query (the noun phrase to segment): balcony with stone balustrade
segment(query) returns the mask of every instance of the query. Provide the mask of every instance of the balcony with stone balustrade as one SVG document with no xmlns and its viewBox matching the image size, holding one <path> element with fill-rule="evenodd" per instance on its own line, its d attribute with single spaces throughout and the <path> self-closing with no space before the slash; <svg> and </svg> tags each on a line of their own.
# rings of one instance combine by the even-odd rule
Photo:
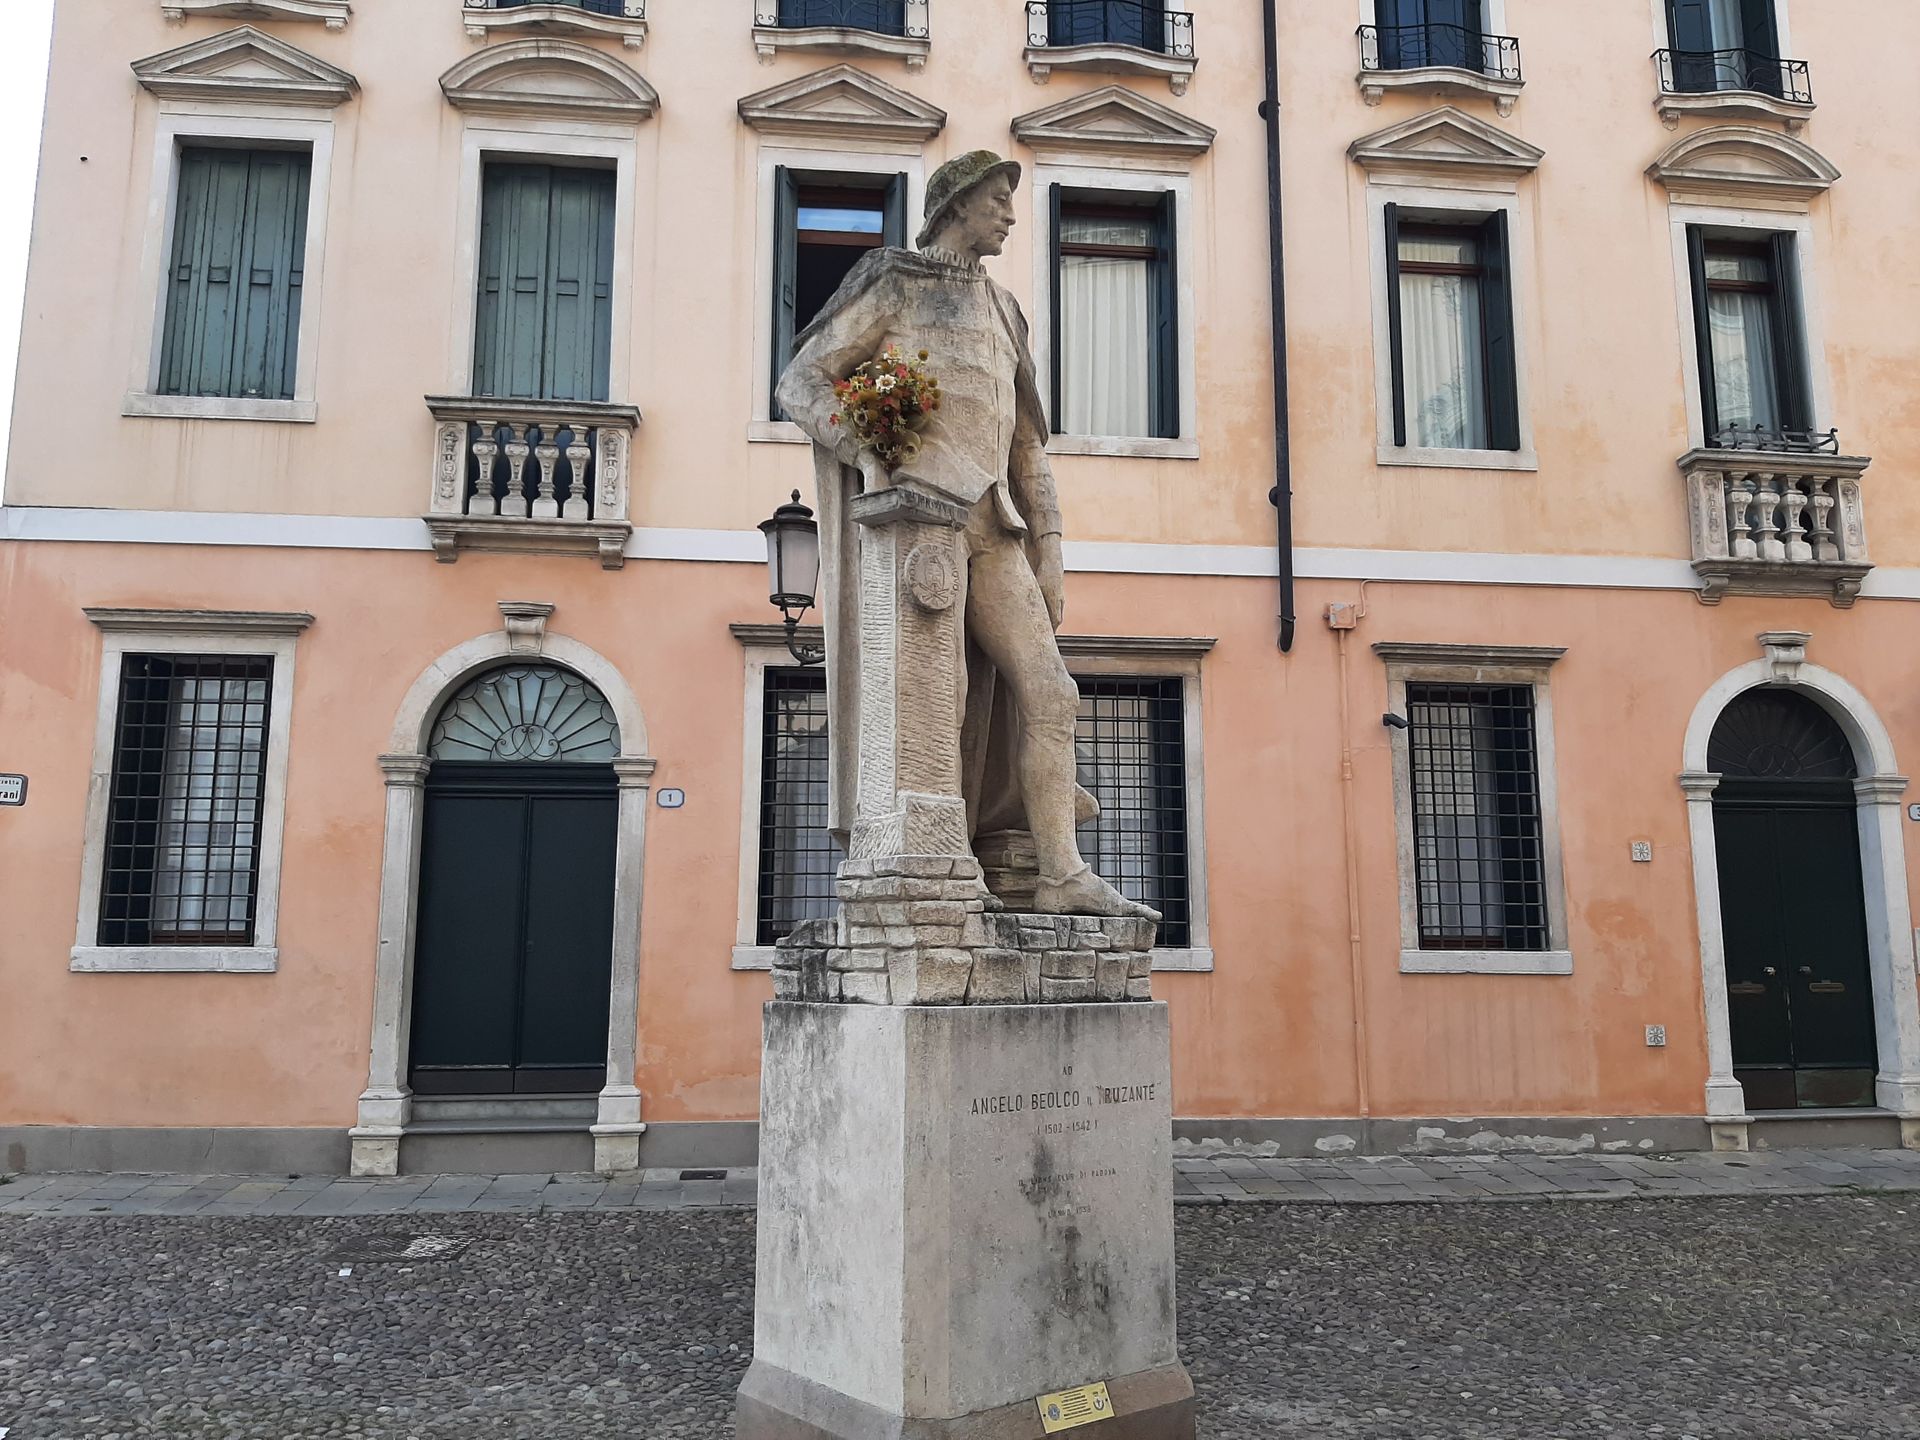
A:
<svg viewBox="0 0 1920 1440">
<path fill-rule="evenodd" d="M 634 406 L 602 403 L 426 397 L 436 424 L 429 509 L 424 517 L 437 559 L 454 562 L 463 549 L 596 555 L 605 569 L 621 568 L 632 528 L 629 513 L 631 447 L 641 416 Z"/>
<path fill-rule="evenodd" d="M 1835 607 L 1850 607 L 1871 567 L 1860 482 L 1871 460 L 1837 453 L 1837 441 L 1831 434 L 1795 442 L 1753 437 L 1687 452 L 1678 462 L 1686 486 L 1694 569 L 1702 581 L 1701 600 L 1712 605 L 1728 594 L 1779 596 L 1825 595 Z"/>
</svg>

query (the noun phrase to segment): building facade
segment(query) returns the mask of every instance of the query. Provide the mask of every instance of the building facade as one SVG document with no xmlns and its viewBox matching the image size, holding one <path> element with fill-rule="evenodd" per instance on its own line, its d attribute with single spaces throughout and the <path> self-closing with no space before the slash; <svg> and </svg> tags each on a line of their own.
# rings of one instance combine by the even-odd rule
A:
<svg viewBox="0 0 1920 1440">
<path fill-rule="evenodd" d="M 1082 688 L 1081 776 L 1105 807 L 1083 839 L 1111 879 L 1166 912 L 1154 992 L 1172 1007 L 1178 1136 L 1306 1153 L 1499 1146 L 1665 1148 L 1839 1137 L 1920 1143 L 1920 1057 L 1905 769 L 1920 750 L 1920 663 L 1905 648 L 1919 599 L 1920 285 L 1903 240 L 1920 229 L 1920 90 L 1887 83 L 1882 55 L 1920 45 L 1920 10 L 1879 0 L 1871 24 L 1803 0 L 1274 0 L 1279 202 L 1271 206 L 1262 0 L 1215 0 L 1188 13 L 1128 0 L 63 0 L 58 9 L 0 559 L 0 767 L 25 777 L 21 806 L 0 809 L 0 1168 L 404 1170 L 674 1166 L 750 1160 L 770 945 L 830 901 L 821 674 L 797 661 L 769 606 L 760 522 L 813 474 L 771 391 L 796 334 L 865 249 L 910 241 L 933 169 L 978 146 L 1021 161 L 1020 225 L 993 271 L 1024 303 L 1051 411 L 1070 577 L 1063 647 Z M 1273 325 L 1274 216 L 1284 248 L 1285 332 Z"/>
</svg>

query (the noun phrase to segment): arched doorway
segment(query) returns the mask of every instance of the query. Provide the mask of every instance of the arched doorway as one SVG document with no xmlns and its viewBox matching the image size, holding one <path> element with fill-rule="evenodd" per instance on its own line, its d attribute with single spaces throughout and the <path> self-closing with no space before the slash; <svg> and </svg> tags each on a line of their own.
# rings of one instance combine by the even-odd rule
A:
<svg viewBox="0 0 1920 1440">
<path fill-rule="evenodd" d="M 1721 712 L 1708 741 L 1708 769 L 1721 777 L 1711 796 L 1733 1071 L 1751 1111 L 1872 1105 L 1879 1063 L 1858 817 L 1854 748 L 1830 712 L 1798 689 L 1766 687 L 1740 693 Z"/>
<path fill-rule="evenodd" d="M 606 1084 L 618 816 L 619 723 L 604 694 L 578 675 L 551 663 L 524 663 L 485 671 L 467 682 L 442 707 L 430 733 L 420 865 L 408 1083 L 420 1095 L 590 1095 Z"/>
</svg>

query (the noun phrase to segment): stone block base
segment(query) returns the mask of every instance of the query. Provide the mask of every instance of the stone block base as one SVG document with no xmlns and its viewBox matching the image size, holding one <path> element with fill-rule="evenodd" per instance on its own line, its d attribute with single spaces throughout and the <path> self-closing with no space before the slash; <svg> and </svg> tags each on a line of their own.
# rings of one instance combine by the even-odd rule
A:
<svg viewBox="0 0 1920 1440">
<path fill-rule="evenodd" d="M 982 883 L 980 863 L 970 858 L 896 856 L 884 860 L 846 861 L 835 886 L 842 906 L 838 915 L 800 924 L 777 949 L 773 974 L 775 999 L 809 1002 L 887 1005 L 1036 1004 L 1142 1001 L 1151 1000 L 1151 957 L 1157 926 L 1145 919 L 1043 915 L 998 909 Z"/>
<path fill-rule="evenodd" d="M 1090 1436 L 1191 1437 L 1190 1386 L 1179 1366 L 1175 1311 L 1168 1017 L 1164 1004 L 916 1007 L 771 1002 L 765 1009 L 753 1372 L 741 1391 L 740 1436 L 1037 1438 L 1039 1395 L 1106 1381 L 1132 1429 L 1110 1419 L 1087 1428 Z"/>
<path fill-rule="evenodd" d="M 1044 1440 L 1045 1433 L 1035 1404 L 1030 1400 L 954 1419 L 914 1420 L 890 1414 L 787 1371 L 755 1361 L 741 1384 L 736 1403 L 736 1440 Z M 1184 1367 L 1178 1364 L 1107 1381 L 1115 1413 L 1086 1432 L 1103 1440 L 1195 1440 L 1194 1390 Z"/>
</svg>

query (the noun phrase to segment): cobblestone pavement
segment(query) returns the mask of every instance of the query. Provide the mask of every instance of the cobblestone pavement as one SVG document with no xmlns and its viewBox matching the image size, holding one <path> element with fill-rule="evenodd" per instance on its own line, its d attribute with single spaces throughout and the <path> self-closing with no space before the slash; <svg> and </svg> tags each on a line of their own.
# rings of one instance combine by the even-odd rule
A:
<svg viewBox="0 0 1920 1440">
<path fill-rule="evenodd" d="M 1646 1440 L 1910 1439 L 1920 1428 L 1920 1196 L 1835 1194 L 1582 1204 L 1212 1205 L 1178 1211 L 1181 1345 L 1199 1391 L 1205 1440 Z M 752 1212 L 719 1208 L 649 1212 L 625 1206 L 559 1213 L 337 1216 L 0 1215 L 0 1424 L 13 1440 L 363 1437 L 368 1440 L 676 1440 L 730 1435 L 730 1401 L 751 1345 Z M 411 1259 L 376 1261 L 367 1247 L 421 1241 Z"/>
<path fill-rule="evenodd" d="M 1206 1204 L 1255 1201 L 1352 1204 L 1506 1200 L 1779 1195 L 1920 1190 L 1920 1152 L 1804 1149 L 1740 1154 L 1593 1154 L 1573 1156 L 1489 1155 L 1325 1159 L 1180 1158 L 1175 1160 L 1175 1203 Z M 146 1215 L 350 1215 L 610 1209 L 658 1210 L 754 1204 L 757 1174 L 749 1168 L 721 1171 L 652 1170 L 613 1180 L 591 1175 L 405 1177 L 386 1181 L 320 1177 L 80 1175 L 0 1177 L 0 1213 Z"/>
</svg>

